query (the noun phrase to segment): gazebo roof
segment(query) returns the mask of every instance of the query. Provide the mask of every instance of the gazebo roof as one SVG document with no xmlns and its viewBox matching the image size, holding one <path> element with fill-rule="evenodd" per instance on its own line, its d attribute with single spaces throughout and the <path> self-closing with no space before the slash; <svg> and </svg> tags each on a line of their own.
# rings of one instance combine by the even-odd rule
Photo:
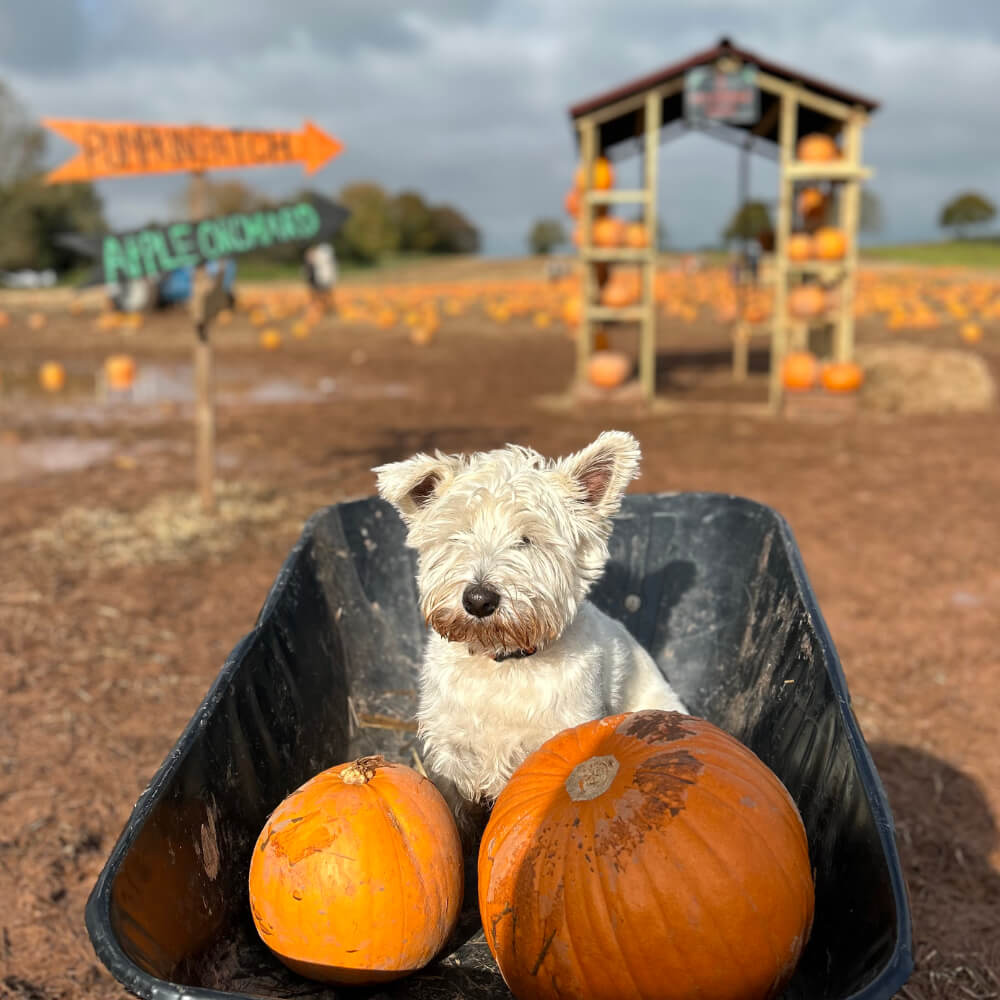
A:
<svg viewBox="0 0 1000 1000">
<path fill-rule="evenodd" d="M 850 108 L 858 107 L 868 114 L 878 108 L 878 102 L 779 64 L 733 44 L 728 38 L 722 38 L 717 45 L 599 95 L 577 103 L 568 110 L 574 121 L 675 81 L 681 81 L 688 70 L 704 65 L 710 65 L 727 56 L 756 66 L 760 72 L 798 86 L 817 96 Z M 642 132 L 642 112 L 634 106 L 600 122 L 598 126 L 598 147 L 604 149 L 637 136 Z M 761 118 L 755 126 L 719 126 L 720 133 L 733 134 L 733 129 L 740 129 L 755 138 L 777 143 L 778 137 L 777 96 L 761 92 Z M 804 104 L 799 107 L 798 133 L 815 131 L 835 132 L 842 126 L 842 118 Z M 684 90 L 678 89 L 664 97 L 661 110 L 661 125 L 668 126 L 684 118 Z"/>
</svg>

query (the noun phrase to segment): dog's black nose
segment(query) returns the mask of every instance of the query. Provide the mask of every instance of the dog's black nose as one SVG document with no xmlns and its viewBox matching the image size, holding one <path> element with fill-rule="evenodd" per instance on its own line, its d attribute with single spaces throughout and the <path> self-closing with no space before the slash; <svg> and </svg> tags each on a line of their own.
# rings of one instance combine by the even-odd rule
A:
<svg viewBox="0 0 1000 1000">
<path fill-rule="evenodd" d="M 495 612 L 500 602 L 500 595 L 489 587 L 482 584 L 470 584 L 463 593 L 463 606 L 468 613 L 480 618 L 488 617 Z"/>
</svg>

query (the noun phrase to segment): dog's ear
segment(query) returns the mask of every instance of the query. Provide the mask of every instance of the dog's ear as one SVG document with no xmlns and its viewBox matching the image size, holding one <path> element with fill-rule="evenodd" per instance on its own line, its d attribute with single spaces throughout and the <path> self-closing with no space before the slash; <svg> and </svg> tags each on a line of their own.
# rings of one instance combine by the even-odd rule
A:
<svg viewBox="0 0 1000 1000">
<path fill-rule="evenodd" d="M 459 458 L 438 452 L 433 456 L 421 453 L 407 460 L 383 465 L 372 469 L 376 473 L 378 493 L 398 510 L 405 522 L 409 524 L 414 516 L 440 496 L 452 478 L 459 464 Z"/>
<path fill-rule="evenodd" d="M 637 477 L 641 455 L 639 444 L 631 434 L 619 431 L 605 431 L 587 447 L 559 461 L 555 467 L 571 479 L 581 490 L 583 499 L 601 517 L 609 517 L 616 513 L 630 481 Z"/>
</svg>

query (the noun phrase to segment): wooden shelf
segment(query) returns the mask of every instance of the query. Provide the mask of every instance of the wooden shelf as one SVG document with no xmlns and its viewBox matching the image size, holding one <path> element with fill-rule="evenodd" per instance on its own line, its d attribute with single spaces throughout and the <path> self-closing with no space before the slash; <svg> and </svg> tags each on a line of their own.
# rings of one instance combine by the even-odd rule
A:
<svg viewBox="0 0 1000 1000">
<path fill-rule="evenodd" d="M 622 307 L 612 307 L 596 305 L 586 306 L 586 314 L 591 320 L 608 321 L 620 321 L 624 322 L 635 321 L 642 321 L 647 310 L 641 305 Z"/>
<path fill-rule="evenodd" d="M 644 262 L 655 263 L 655 254 L 647 248 L 602 248 L 592 247 L 582 251 L 583 259 L 594 261 L 629 261 L 642 263 Z"/>
<path fill-rule="evenodd" d="M 817 276 L 824 280 L 834 280 L 842 278 L 848 272 L 848 265 L 843 261 L 813 261 L 793 262 L 789 261 L 787 265 L 788 274 L 804 274 Z"/>
<path fill-rule="evenodd" d="M 792 181 L 815 180 L 860 180 L 869 179 L 873 174 L 872 169 L 837 161 L 826 163 L 817 163 L 794 161 L 784 168 L 784 174 L 785 178 Z"/>
<path fill-rule="evenodd" d="M 591 204 L 632 203 L 646 203 L 649 198 L 649 192 L 645 190 L 592 190 L 585 193 L 584 198 Z"/>
</svg>

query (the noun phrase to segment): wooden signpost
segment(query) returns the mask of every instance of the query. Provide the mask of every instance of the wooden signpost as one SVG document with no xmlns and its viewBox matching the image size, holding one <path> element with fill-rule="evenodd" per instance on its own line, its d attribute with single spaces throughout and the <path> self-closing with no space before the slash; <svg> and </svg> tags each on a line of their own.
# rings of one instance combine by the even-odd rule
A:
<svg viewBox="0 0 1000 1000">
<path fill-rule="evenodd" d="M 114 177 L 181 171 L 192 172 L 188 220 L 91 238 L 68 233 L 63 242 L 99 259 L 100 280 L 107 284 L 150 277 L 180 268 L 194 267 L 190 311 L 195 330 L 194 358 L 196 445 L 196 480 L 203 510 L 214 510 L 214 448 L 213 361 L 209 336 L 210 324 L 225 303 L 223 259 L 281 243 L 308 243 L 333 236 L 349 214 L 342 207 L 315 195 L 257 212 L 206 217 L 204 199 L 204 170 L 298 163 L 311 175 L 344 149 L 341 143 L 307 120 L 301 132 L 251 130 L 197 126 L 169 126 L 54 119 L 43 119 L 43 125 L 81 147 L 77 155 L 48 174 L 45 183 L 75 183 Z M 214 277 L 205 272 L 205 263 L 221 262 Z"/>
</svg>

